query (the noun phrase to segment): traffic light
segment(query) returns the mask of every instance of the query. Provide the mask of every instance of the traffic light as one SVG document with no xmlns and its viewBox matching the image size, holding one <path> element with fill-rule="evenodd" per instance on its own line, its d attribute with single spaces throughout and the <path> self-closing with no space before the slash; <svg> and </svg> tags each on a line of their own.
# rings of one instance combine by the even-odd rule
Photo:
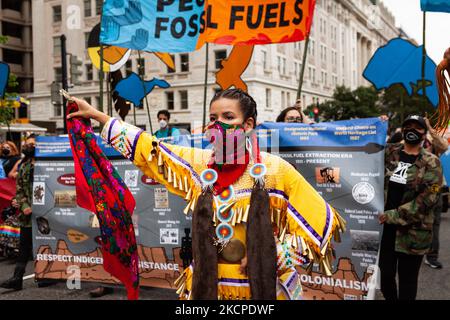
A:
<svg viewBox="0 0 450 320">
<path fill-rule="evenodd" d="M 59 91 L 61 88 L 61 84 L 54 81 L 53 81 L 51 85 L 51 101 L 53 105 L 61 105 L 62 103 L 62 98 L 59 92 Z"/>
<path fill-rule="evenodd" d="M 318 107 L 314 107 L 313 111 L 314 115 L 314 120 L 315 122 L 319 122 L 319 109 Z"/>
<path fill-rule="evenodd" d="M 82 66 L 82 61 L 78 59 L 78 57 L 74 55 L 70 55 L 70 70 L 71 84 L 75 85 L 79 85 L 81 84 L 81 80 L 80 82 L 79 78 L 82 74 L 82 71 L 78 68 Z"/>
</svg>

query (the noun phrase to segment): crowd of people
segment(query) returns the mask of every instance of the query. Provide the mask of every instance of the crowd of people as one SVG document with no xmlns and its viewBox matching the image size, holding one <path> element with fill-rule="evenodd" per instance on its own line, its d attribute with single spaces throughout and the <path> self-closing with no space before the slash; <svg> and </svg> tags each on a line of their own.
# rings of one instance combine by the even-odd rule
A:
<svg viewBox="0 0 450 320">
<path fill-rule="evenodd" d="M 19 229 L 19 238 L 13 232 L 2 234 L 1 238 L 0 247 L 4 253 L 8 247 L 14 246 L 17 250 L 16 265 L 13 277 L 0 284 L 1 288 L 20 290 L 22 289 L 22 281 L 27 263 L 32 255 L 32 236 L 31 225 L 32 203 L 32 189 L 35 152 L 35 135 L 31 134 L 26 139 L 21 149 L 22 157 L 19 154 L 17 146 L 12 141 L 7 141 L 2 144 L 2 162 L 5 178 L 16 179 L 16 192 L 11 201 L 11 206 L 7 209 L 7 214 L 3 214 L 5 210 L 2 211 L 1 224 L 10 227 L 5 230 Z"/>
<path fill-rule="evenodd" d="M 439 259 L 439 230 L 442 212 L 446 212 L 448 208 L 447 188 L 439 158 L 448 148 L 448 141 L 433 129 L 428 119 L 420 116 L 409 116 L 400 127 L 390 131 L 385 152 L 385 210 L 379 214 L 379 223 L 383 225 L 383 229 L 380 247 L 379 265 L 381 273 L 381 292 L 386 300 L 412 300 L 416 298 L 419 273 L 422 263 L 437 270 L 443 267 Z M 12 141 L 6 141 L 0 145 L 0 179 L 16 179 L 16 193 L 8 208 L 4 208 L 0 223 L 20 229 L 20 237 L 16 239 L 17 250 L 15 271 L 12 277 L 0 285 L 4 289 L 22 290 L 22 281 L 26 265 L 32 255 L 32 241 L 31 222 L 32 208 L 31 195 L 33 176 L 35 142 L 35 135 L 30 135 L 25 141 L 20 151 Z M 300 100 L 296 104 L 283 110 L 276 119 L 277 122 L 313 124 L 312 120 L 303 113 Z M 166 110 L 160 110 L 157 115 L 160 128 L 152 134 L 155 138 L 180 137 L 180 130 L 170 124 L 171 114 Z M 102 286 L 91 292 L 91 297 L 99 297 L 113 292 L 112 288 Z M 12 237 L 0 236 L 0 251 Z M 255 109 L 249 118 L 253 119 L 252 129 L 256 122 L 256 104 Z M 238 101 L 250 101 L 247 96 L 236 95 Z M 95 118 L 92 114 L 85 113 L 80 115 Z M 380 116 L 381 120 L 388 121 L 388 116 Z M 101 121 L 107 124 L 108 118 Z"/>
<path fill-rule="evenodd" d="M 444 178 L 439 157 L 448 150 L 449 145 L 448 140 L 431 126 L 429 119 L 415 115 L 411 115 L 403 122 L 402 126 L 391 130 L 392 134 L 388 136 L 385 154 L 385 211 L 379 214 L 379 221 L 383 226 L 380 248 L 379 264 L 381 276 L 381 292 L 386 300 L 416 300 L 419 273 L 422 262 L 434 269 L 440 269 L 444 266 L 439 260 L 439 233 L 441 218 L 441 214 L 448 211 L 449 202 L 448 195 L 449 189 Z M 306 117 L 297 104 L 283 110 L 277 118 L 277 122 L 315 123 Z M 380 116 L 383 121 L 389 120 L 388 116 Z"/>
</svg>

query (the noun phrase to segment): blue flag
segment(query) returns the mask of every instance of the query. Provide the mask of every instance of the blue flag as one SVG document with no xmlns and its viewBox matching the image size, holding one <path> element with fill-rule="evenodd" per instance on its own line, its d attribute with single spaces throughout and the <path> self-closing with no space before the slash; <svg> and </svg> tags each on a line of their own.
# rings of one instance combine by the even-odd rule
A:
<svg viewBox="0 0 450 320">
<path fill-rule="evenodd" d="M 386 89 L 395 84 L 402 84 L 410 96 L 416 94 L 423 95 L 422 84 L 422 46 L 417 46 L 406 40 L 399 38 L 392 39 L 384 46 L 378 48 L 366 67 L 363 73 L 364 78 L 371 82 L 375 86 L 377 90 Z M 436 64 L 427 55 L 425 65 L 425 76 L 426 96 L 433 106 L 438 106 L 438 92 L 435 79 Z"/>
<path fill-rule="evenodd" d="M 443 12 L 449 12 L 450 14 L 450 1 L 448 0 L 421 0 L 421 9 L 422 11 Z"/>
<path fill-rule="evenodd" d="M 10 70 L 8 64 L 0 61 L 0 98 L 3 98 L 8 82 Z"/>
<path fill-rule="evenodd" d="M 193 1 L 185 4 L 190 10 L 180 10 L 180 6 L 179 1 L 141 0 L 108 0 L 104 2 L 101 25 L 100 42 L 104 44 L 108 44 L 131 49 L 155 52 L 186 52 L 195 50 L 200 33 L 197 25 L 204 8 L 204 3 L 201 1 Z"/>
</svg>

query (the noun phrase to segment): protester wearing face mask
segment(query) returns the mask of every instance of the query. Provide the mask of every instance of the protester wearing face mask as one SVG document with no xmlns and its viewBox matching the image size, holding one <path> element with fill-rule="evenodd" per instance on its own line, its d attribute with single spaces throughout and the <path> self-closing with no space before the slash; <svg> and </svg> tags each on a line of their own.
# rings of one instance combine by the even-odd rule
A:
<svg viewBox="0 0 450 320">
<path fill-rule="evenodd" d="M 18 290 L 22 290 L 22 281 L 28 260 L 32 253 L 32 224 L 31 220 L 32 208 L 32 192 L 33 176 L 35 157 L 35 137 L 33 134 L 28 136 L 22 149 L 22 153 L 26 156 L 20 161 L 18 173 L 16 180 L 16 195 L 12 202 L 14 207 L 19 209 L 20 236 L 19 255 L 17 259 L 13 277 L 2 283 L 0 287 L 8 289 Z"/>
<path fill-rule="evenodd" d="M 84 101 L 73 98 L 80 110 L 67 116 L 93 118 L 105 125 L 101 137 L 129 159 L 149 177 L 164 185 L 171 192 L 187 200 L 185 214 L 192 212 L 192 251 L 194 263 L 183 271 L 175 284 L 181 299 L 213 300 L 218 299 L 301 299 L 301 282 L 295 266 L 317 263 L 326 274 L 331 275 L 333 252 L 330 242 L 333 234 L 337 239 L 345 227 L 345 223 L 336 210 L 329 206 L 297 170 L 280 157 L 266 152 L 260 152 L 254 129 L 257 122 L 257 104 L 249 94 L 239 89 L 228 89 L 217 93 L 211 101 L 209 111 L 210 123 L 207 127 L 207 136 L 212 145 L 212 150 L 179 146 L 160 141 L 136 127 L 101 113 Z M 115 141 L 132 141 L 129 147 Z"/>
<path fill-rule="evenodd" d="M 5 141 L 1 146 L 0 150 L 1 154 L 0 155 L 0 161 L 2 164 L 4 172 L 4 177 L 7 177 L 15 179 L 17 175 L 17 169 L 21 158 L 17 148 L 15 144 L 10 141 Z"/>
<path fill-rule="evenodd" d="M 381 273 L 381 290 L 386 300 L 415 300 L 417 292 L 417 286 L 420 267 L 424 256 L 431 249 L 434 208 L 438 203 L 443 177 L 439 158 L 425 150 L 423 143 L 428 129 L 425 120 L 421 116 L 412 115 L 405 120 L 402 126 L 402 131 L 404 143 L 390 144 L 386 147 L 385 164 L 385 211 L 379 215 L 379 221 L 383 226 L 383 233 L 380 248 L 379 266 Z M 396 275 L 398 275 L 398 290 L 396 283 Z"/>
<path fill-rule="evenodd" d="M 170 137 L 177 137 L 181 134 L 180 133 L 178 129 L 170 126 L 169 124 L 170 118 L 170 112 L 166 110 L 162 110 L 158 112 L 157 116 L 159 124 L 160 129 L 155 132 L 154 134 L 158 139 Z"/>
</svg>

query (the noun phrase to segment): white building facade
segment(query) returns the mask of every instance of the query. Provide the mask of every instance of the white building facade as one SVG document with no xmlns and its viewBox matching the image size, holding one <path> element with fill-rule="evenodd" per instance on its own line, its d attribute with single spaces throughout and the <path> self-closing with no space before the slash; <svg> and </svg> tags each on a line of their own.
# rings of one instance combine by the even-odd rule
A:
<svg viewBox="0 0 450 320">
<path fill-rule="evenodd" d="M 33 50 L 32 39 L 31 0 L 0 0 L 0 35 L 7 36 L 7 43 L 0 43 L 0 61 L 7 62 L 10 68 L 10 72 L 16 74 L 19 85 L 14 91 L 22 94 L 32 92 L 33 79 L 32 50 Z"/>
<path fill-rule="evenodd" d="M 353 89 L 369 83 L 362 78 L 362 73 L 370 58 L 378 47 L 384 45 L 387 41 L 400 35 L 401 31 L 395 27 L 395 19 L 382 4 L 372 0 L 318 0 L 313 23 L 305 69 L 302 97 L 303 107 L 330 99 L 336 85 L 344 85 Z M 94 107 L 99 107 L 99 73 L 91 63 L 86 50 L 87 38 L 91 30 L 100 20 L 102 0 L 33 0 L 34 93 L 29 97 L 31 101 L 31 120 L 57 121 L 57 128 L 63 128 L 62 110 L 52 105 L 50 95 L 51 82 L 59 79 L 61 72 L 61 62 L 59 36 L 65 33 L 67 40 L 67 52 L 83 59 L 81 83 L 70 89 L 71 94 L 87 99 Z M 184 54 L 175 54 L 176 71 L 172 72 L 153 54 L 141 53 L 145 70 L 145 79 L 162 78 L 172 85 L 167 89 L 155 89 L 148 97 L 153 130 L 157 129 L 156 112 L 162 109 L 169 109 L 172 114 L 171 123 L 196 129 L 202 121 L 205 71 L 205 46 L 197 51 Z M 248 90 L 258 104 L 258 122 L 274 121 L 281 110 L 295 103 L 305 42 L 256 46 L 250 63 L 242 77 L 248 86 Z M 215 73 L 220 69 L 220 62 L 231 50 L 231 46 L 210 45 L 207 96 L 208 103 L 219 87 L 215 82 Z M 138 72 L 138 54 L 134 51 L 127 63 L 122 69 L 124 77 L 131 71 Z M 136 124 L 150 131 L 145 104 L 144 109 L 136 110 Z M 133 109 L 125 120 L 134 124 Z M 107 109 L 108 98 L 104 95 L 103 110 Z M 119 116 L 113 110 L 113 116 Z"/>
</svg>

